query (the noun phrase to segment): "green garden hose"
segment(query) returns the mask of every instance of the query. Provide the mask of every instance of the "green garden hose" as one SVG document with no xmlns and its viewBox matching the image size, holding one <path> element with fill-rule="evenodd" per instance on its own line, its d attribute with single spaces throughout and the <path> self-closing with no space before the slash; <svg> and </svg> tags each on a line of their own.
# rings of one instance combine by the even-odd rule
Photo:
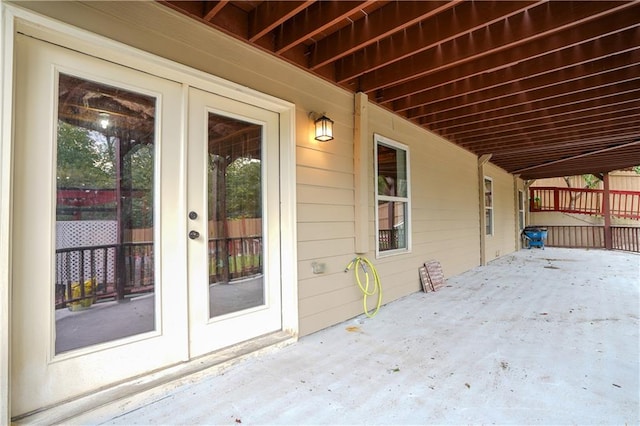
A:
<svg viewBox="0 0 640 426">
<path fill-rule="evenodd" d="M 367 317 L 371 318 L 376 315 L 379 310 L 382 303 L 382 289 L 379 276 L 375 267 L 366 257 L 355 257 L 348 265 L 345 269 L 345 273 L 349 271 L 353 266 L 355 269 L 355 273 L 356 281 L 363 294 L 363 300 L 364 312 Z M 367 298 L 376 294 L 377 292 L 377 302 L 374 312 L 369 312 L 367 305 Z M 365 285 L 363 286 L 360 276 L 359 269 L 362 269 L 365 275 Z M 370 272 L 373 277 L 373 286 L 370 290 Z"/>
</svg>

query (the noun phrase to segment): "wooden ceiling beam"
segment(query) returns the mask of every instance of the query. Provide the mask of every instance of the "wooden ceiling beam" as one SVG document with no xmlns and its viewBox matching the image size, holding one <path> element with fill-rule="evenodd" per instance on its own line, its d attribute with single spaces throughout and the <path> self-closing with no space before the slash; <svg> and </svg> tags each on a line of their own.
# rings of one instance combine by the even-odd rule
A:
<svg viewBox="0 0 640 426">
<path fill-rule="evenodd" d="M 361 76 L 378 70 L 393 63 L 410 58 L 422 52 L 433 48 L 444 42 L 485 27 L 489 23 L 496 22 L 519 13 L 539 3 L 538 1 L 519 2 L 503 1 L 495 2 L 465 2 L 458 4 L 452 4 L 453 8 L 448 9 L 437 15 L 380 41 L 375 44 L 336 62 L 336 79 L 338 83 L 343 83 Z"/>
<path fill-rule="evenodd" d="M 640 145 L 640 139 L 623 145 L 619 145 L 612 147 L 600 150 L 598 150 L 586 153 L 571 157 L 565 158 L 560 159 L 543 164 L 526 168 L 520 169 L 513 171 L 513 173 L 521 173 L 528 170 L 538 168 L 546 167 L 563 162 L 569 161 L 584 157 L 620 149 Z"/>
<path fill-rule="evenodd" d="M 394 1 L 388 4 L 346 27 L 324 38 L 316 43 L 311 51 L 309 69 L 315 70 L 339 59 L 352 54 L 389 36 L 454 6 L 462 0 L 452 1 L 424 1 L 400 3 Z"/>
<path fill-rule="evenodd" d="M 403 84 L 394 86 L 377 91 L 373 98 L 380 103 L 386 103 L 405 97 L 432 90 L 438 86 L 471 78 L 471 77 L 500 72 L 506 76 L 507 81 L 534 76 L 559 69 L 578 65 L 616 54 L 620 54 L 636 50 L 640 45 L 640 26 L 636 26 L 581 43 L 569 45 L 562 49 L 549 51 L 540 56 L 529 56 L 523 52 L 515 52 L 521 60 L 501 61 L 505 58 L 498 54 L 481 58 L 473 62 L 468 62 L 453 68 L 439 71 Z M 634 20 L 627 18 L 627 23 Z"/>
<path fill-rule="evenodd" d="M 435 122 L 436 116 L 432 111 L 438 111 L 437 120 L 446 120 L 454 117 L 457 118 L 473 116 L 479 112 L 488 113 L 510 109 L 521 106 L 554 105 L 565 103 L 564 98 L 574 99 L 595 98 L 601 93 L 606 96 L 611 92 L 615 92 L 618 86 L 624 85 L 629 88 L 640 87 L 640 82 L 636 79 L 640 74 L 640 65 L 619 70 L 611 71 L 593 76 L 576 79 L 550 86 L 522 91 L 515 90 L 510 94 L 497 97 L 486 95 L 481 99 L 477 100 L 471 96 L 468 103 L 447 101 L 439 104 L 435 108 L 420 107 L 406 112 L 406 117 L 410 119 L 425 117 Z"/>
<path fill-rule="evenodd" d="M 226 0 L 222 0 L 218 1 L 205 1 L 204 4 L 203 18 L 205 21 L 209 21 L 215 17 L 227 4 L 230 1 Z"/>
<path fill-rule="evenodd" d="M 538 131 L 553 128 L 562 129 L 577 123 L 588 122 L 602 122 L 619 117 L 625 117 L 631 120 L 635 120 L 640 113 L 640 107 L 638 107 L 637 102 L 629 102 L 625 104 L 607 107 L 600 109 L 594 109 L 593 112 L 587 112 L 571 114 L 567 114 L 562 118 L 549 118 L 543 117 L 539 119 L 528 121 L 525 125 L 517 122 L 512 122 L 499 128 L 483 130 L 478 128 L 476 132 L 470 133 L 466 133 L 466 136 L 458 132 L 455 133 L 457 139 L 469 143 L 468 137 L 479 137 L 484 143 L 488 143 L 494 140 L 503 140 L 507 138 L 513 138 L 517 135 L 536 133 Z"/>
<path fill-rule="evenodd" d="M 555 84 L 541 87 L 518 90 L 514 87 L 510 93 L 492 96 L 489 92 L 479 96 L 470 95 L 463 100 L 459 99 L 449 100 L 437 103 L 430 108 L 423 106 L 406 111 L 405 116 L 410 119 L 432 116 L 433 111 L 438 111 L 438 115 L 443 117 L 450 116 L 463 117 L 467 114 L 472 115 L 480 111 L 487 112 L 550 100 L 554 103 L 554 100 L 562 101 L 563 96 L 582 94 L 586 97 L 593 97 L 594 91 L 612 86 L 635 81 L 634 86 L 640 86 L 640 65 L 609 71 L 599 74 L 559 82 Z"/>
<path fill-rule="evenodd" d="M 549 138 L 535 137 L 513 141 L 504 141 L 500 143 L 491 143 L 483 145 L 479 148 L 471 150 L 474 152 L 495 152 L 496 157 L 503 158 L 511 155 L 518 157 L 527 152 L 538 151 L 540 155 L 547 155 L 555 151 L 569 152 L 579 147 L 598 145 L 598 141 L 602 141 L 602 144 L 606 144 L 612 141 L 637 137 L 640 137 L 640 122 L 623 126 L 604 126 L 598 129 L 592 129 L 582 133 L 578 131 L 562 133 L 555 137 Z M 461 145 L 463 148 L 471 149 L 468 147 Z"/>
<path fill-rule="evenodd" d="M 599 6 L 601 13 L 589 13 L 582 19 L 575 20 L 572 15 L 552 11 L 552 7 L 564 7 L 565 2 L 551 2 L 543 7 L 533 8 L 527 11 L 503 20 L 464 36 L 448 41 L 372 72 L 368 72 L 361 77 L 359 83 L 363 92 L 368 93 L 391 86 L 402 84 L 410 80 L 465 63 L 483 58 L 490 60 L 491 68 L 498 68 L 530 58 L 539 56 L 615 32 L 639 24 L 633 13 L 640 14 L 640 4 L 625 2 L 613 10 L 607 2 L 587 2 L 595 11 Z M 509 34 L 508 38 L 504 37 L 505 33 Z"/>
<path fill-rule="evenodd" d="M 367 4 L 376 0 L 367 0 L 365 1 L 327 1 L 317 2 L 311 7 L 306 9 L 305 12 L 294 17 L 282 25 L 275 31 L 276 35 L 276 54 L 281 54 L 295 46 L 308 40 L 365 8 Z"/>
<path fill-rule="evenodd" d="M 640 155 L 638 147 L 634 143 L 631 147 L 627 146 L 619 147 L 611 146 L 603 148 L 599 151 L 585 151 L 567 156 L 562 156 L 559 158 L 549 157 L 522 163 L 505 163 L 516 173 L 521 173 L 525 170 L 543 169 L 552 167 L 562 169 L 562 174 L 567 176 L 574 175 L 565 168 L 570 167 L 573 162 L 573 167 L 577 166 L 582 167 L 586 166 L 589 170 L 584 173 L 592 173 L 598 169 L 598 171 L 610 170 L 637 166 L 640 162 Z M 617 163 L 625 164 L 621 167 L 611 166 L 610 161 L 614 161 Z M 597 158 L 604 160 L 600 163 L 592 161 Z"/>
<path fill-rule="evenodd" d="M 266 1 L 257 6 L 249 15 L 249 34 L 248 41 L 253 42 L 265 36 L 273 30 L 309 7 L 316 1 L 314 0 L 308 0 L 304 1 Z"/>
<path fill-rule="evenodd" d="M 427 124 L 431 130 L 445 130 L 462 122 L 481 126 L 485 121 L 508 116 L 514 122 L 536 113 L 552 115 L 556 112 L 564 112 L 568 109 L 591 103 L 596 103 L 601 106 L 605 106 L 610 103 L 619 102 L 624 98 L 628 99 L 629 93 L 637 96 L 640 91 L 640 80 L 636 79 L 612 85 L 604 86 L 598 89 L 566 94 L 550 100 L 544 100 L 521 103 L 517 105 L 506 105 L 487 111 L 476 109 L 455 114 L 449 113 L 434 113 L 419 119 L 422 124 Z"/>
<path fill-rule="evenodd" d="M 605 114 L 597 114 L 586 120 L 587 117 L 582 116 L 568 120 L 556 120 L 552 122 L 548 120 L 543 124 L 538 124 L 534 126 L 524 127 L 517 126 L 517 123 L 508 129 L 500 132 L 487 132 L 469 137 L 463 137 L 456 133 L 457 143 L 465 146 L 470 144 L 477 143 L 488 144 L 495 141 L 499 141 L 510 140 L 525 135 L 530 136 L 544 134 L 549 132 L 559 134 L 564 131 L 574 128 L 579 128 L 596 127 L 618 122 L 640 122 L 640 105 L 627 110 L 615 111 Z"/>
<path fill-rule="evenodd" d="M 456 1 L 452 2 L 350 1 L 173 1 L 157 0 L 205 24 L 217 28 L 351 91 L 364 90 L 372 101 L 478 155 L 493 153 L 492 162 L 510 172 L 527 168 L 519 174 L 525 179 L 559 175 L 611 170 L 621 165 L 640 165 L 640 150 L 637 145 L 626 148 L 607 149 L 639 139 L 640 133 L 640 2 L 530 1 Z"/>
<path fill-rule="evenodd" d="M 538 146 L 542 148 L 550 150 L 556 145 L 565 147 L 565 148 L 573 144 L 586 144 L 595 143 L 600 139 L 605 139 L 635 137 L 639 136 L 640 122 L 636 120 L 622 125 L 613 123 L 609 124 L 603 124 L 598 127 L 588 127 L 568 129 L 560 131 L 556 133 L 550 132 L 546 134 L 523 134 L 516 137 L 505 138 L 484 142 L 462 143 L 456 142 L 459 146 L 477 154 L 483 152 L 508 153 L 512 150 L 525 149 L 532 146 Z"/>
<path fill-rule="evenodd" d="M 630 52 L 602 57 L 592 61 L 573 66 L 567 66 L 523 78 L 515 78 L 510 72 L 499 72 L 483 74 L 460 81 L 440 86 L 432 90 L 409 96 L 393 102 L 392 107 L 396 112 L 408 111 L 420 107 L 424 109 L 437 110 L 448 101 L 452 104 L 469 104 L 506 96 L 513 94 L 571 82 L 593 76 L 618 70 L 622 72 L 626 68 L 640 66 L 640 47 Z M 413 116 L 410 112 L 406 116 Z"/>
<path fill-rule="evenodd" d="M 574 152 L 583 151 L 592 147 L 600 148 L 609 146 L 613 144 L 622 144 L 634 139 L 634 131 L 627 133 L 620 133 L 611 138 L 607 137 L 591 137 L 573 141 L 569 145 L 565 142 L 558 144 L 533 144 L 529 143 L 498 148 L 489 146 L 483 148 L 480 152 L 485 152 L 493 149 L 497 151 L 496 158 L 502 161 L 508 160 L 514 162 L 518 160 L 524 161 L 528 161 L 536 155 L 546 156 L 567 150 L 568 145 L 570 147 L 568 152 Z"/>
<path fill-rule="evenodd" d="M 248 34 L 248 16 L 246 12 L 236 7 L 231 2 L 187 1 L 183 1 L 173 0 L 171 1 L 159 1 L 165 5 L 205 24 L 244 40 L 247 40 Z"/>
<path fill-rule="evenodd" d="M 597 102 L 588 102 L 578 106 L 574 105 L 570 108 L 559 108 L 553 111 L 542 111 L 536 114 L 530 114 L 526 116 L 522 116 L 517 119 L 508 116 L 490 120 L 488 120 L 481 126 L 476 123 L 462 124 L 455 126 L 448 127 L 445 132 L 462 136 L 471 133 L 486 131 L 488 133 L 493 132 L 497 132 L 506 127 L 535 125 L 541 122 L 548 123 L 553 123 L 560 120 L 565 120 L 577 117 L 585 117 L 589 119 L 602 113 L 607 113 L 636 107 L 638 104 L 638 99 L 632 94 L 620 99 L 615 99 L 615 101 L 604 105 Z"/>
</svg>

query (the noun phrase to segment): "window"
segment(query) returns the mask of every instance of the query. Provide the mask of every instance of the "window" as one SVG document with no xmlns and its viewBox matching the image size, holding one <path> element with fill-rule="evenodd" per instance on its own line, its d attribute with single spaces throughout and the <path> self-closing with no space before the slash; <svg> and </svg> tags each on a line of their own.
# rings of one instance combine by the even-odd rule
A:
<svg viewBox="0 0 640 426">
<path fill-rule="evenodd" d="M 375 135 L 376 163 L 376 219 L 378 239 L 377 253 L 391 254 L 410 250 L 410 219 L 409 154 L 408 147 L 379 135 Z"/>
<path fill-rule="evenodd" d="M 520 230 L 524 229 L 525 225 L 525 204 L 524 193 L 522 190 L 518 190 L 518 194 L 519 224 L 519 228 Z"/>
<path fill-rule="evenodd" d="M 491 178 L 485 177 L 484 180 L 484 197 L 485 219 L 485 235 L 493 235 L 493 183 Z"/>
</svg>

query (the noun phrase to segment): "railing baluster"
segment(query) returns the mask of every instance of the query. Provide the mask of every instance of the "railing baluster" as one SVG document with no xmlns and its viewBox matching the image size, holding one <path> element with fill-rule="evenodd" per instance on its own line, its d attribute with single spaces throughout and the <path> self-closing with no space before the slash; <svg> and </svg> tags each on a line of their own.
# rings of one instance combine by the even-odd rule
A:
<svg viewBox="0 0 640 426">
<path fill-rule="evenodd" d="M 85 295 L 84 283 L 85 279 L 84 255 L 84 250 L 80 250 L 79 255 L 80 255 L 79 266 L 79 278 L 80 294 L 80 298 L 84 299 Z"/>
<path fill-rule="evenodd" d="M 553 247 L 582 248 L 591 248 L 604 249 L 604 226 L 576 226 L 554 225 L 552 226 L 545 226 L 548 231 L 546 246 Z M 613 249 L 640 253 L 640 227 L 622 226 L 612 226 L 613 245 Z"/>
<path fill-rule="evenodd" d="M 56 308 L 64 307 L 70 302 L 91 298 L 95 300 L 110 297 L 116 297 L 116 283 L 118 275 L 117 267 L 118 247 L 129 246 L 126 254 L 130 260 L 127 265 L 130 273 L 126 274 L 130 277 L 125 284 L 126 293 L 145 291 L 150 291 L 153 287 L 153 273 L 149 274 L 145 268 L 153 269 L 153 263 L 150 258 L 152 254 L 153 243 L 128 243 L 118 246 L 117 244 L 58 249 L 56 251 L 56 273 L 55 277 L 56 295 Z M 141 262 L 137 265 L 135 261 L 131 259 L 134 253 L 140 253 Z M 75 293 L 80 296 L 74 297 L 72 287 L 75 282 L 79 286 Z M 91 279 L 91 288 L 85 287 L 85 283 Z"/>
<path fill-rule="evenodd" d="M 106 294 L 108 291 L 108 269 L 107 264 L 108 266 L 109 249 L 105 247 L 103 250 L 103 270 L 102 268 L 103 274 L 103 290 Z"/>
</svg>

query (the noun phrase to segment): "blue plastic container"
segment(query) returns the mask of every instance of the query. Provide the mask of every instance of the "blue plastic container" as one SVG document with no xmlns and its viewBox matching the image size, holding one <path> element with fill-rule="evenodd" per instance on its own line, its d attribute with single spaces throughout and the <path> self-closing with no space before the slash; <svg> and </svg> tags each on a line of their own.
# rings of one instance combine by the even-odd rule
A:
<svg viewBox="0 0 640 426">
<path fill-rule="evenodd" d="M 547 237 L 547 229 L 543 227 L 529 226 L 524 228 L 522 232 L 524 238 L 527 244 L 528 248 L 534 247 L 538 247 L 544 249 L 545 241 Z"/>
</svg>

